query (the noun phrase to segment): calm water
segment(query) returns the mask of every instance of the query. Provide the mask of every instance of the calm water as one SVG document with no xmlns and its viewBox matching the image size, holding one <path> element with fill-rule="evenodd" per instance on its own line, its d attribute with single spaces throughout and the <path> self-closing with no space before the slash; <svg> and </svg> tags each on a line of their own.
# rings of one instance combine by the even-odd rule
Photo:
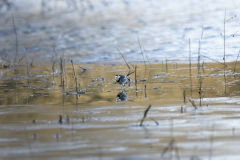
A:
<svg viewBox="0 0 240 160">
<path fill-rule="evenodd" d="M 231 61 L 236 59 L 239 49 L 238 45 L 240 41 L 238 30 L 240 26 L 239 12 L 240 3 L 236 0 L 224 1 L 206 0 L 196 1 L 186 0 L 182 2 L 175 0 L 169 1 L 163 0 L 159 1 L 155 0 L 134 0 L 130 2 L 123 0 L 110 1 L 106 0 L 97 1 L 93 0 L 89 1 L 78 1 L 72 0 L 68 3 L 65 1 L 57 1 L 49 0 L 45 5 L 41 7 L 41 1 L 37 0 L 33 2 L 29 2 L 24 0 L 24 1 L 15 2 L 15 10 L 1 13 L 2 17 L 0 23 L 1 36 L 0 40 L 2 52 L 15 54 L 15 41 L 11 13 L 13 13 L 17 30 L 19 42 L 19 52 L 23 54 L 25 49 L 27 54 L 33 59 L 39 58 L 44 59 L 51 57 L 54 47 L 58 54 L 64 54 L 69 58 L 73 58 L 80 62 L 123 62 L 118 52 L 117 48 L 123 53 L 128 61 L 142 61 L 148 59 L 152 62 L 160 62 L 165 60 L 187 62 L 189 55 L 189 39 L 191 39 L 192 60 L 197 60 L 198 45 L 202 32 L 202 27 L 204 29 L 201 48 L 202 60 L 211 62 L 211 59 L 222 61 L 223 55 L 223 40 L 220 34 L 223 33 L 223 22 L 225 10 L 226 10 L 226 20 L 236 15 L 237 16 L 226 23 L 226 37 L 235 33 L 234 37 L 229 37 L 226 41 L 226 60 Z M 139 44 L 138 39 L 139 37 L 142 47 L 146 54 L 144 58 L 141 55 L 141 50 Z"/>
<path fill-rule="evenodd" d="M 223 40 L 220 35 L 223 30 L 223 23 L 225 8 L 227 18 L 237 15 L 226 24 L 226 34 L 230 35 L 237 32 L 233 37 L 229 37 L 226 41 L 226 61 L 235 61 L 238 53 L 239 36 L 239 11 L 240 3 L 236 1 L 179 1 L 134 0 L 130 2 L 124 0 L 80 1 L 54 1 L 50 0 L 41 7 L 41 0 L 32 1 L 23 0 L 15 2 L 13 10 L 7 11 L 1 8 L 0 33 L 1 66 L 0 76 L 0 159 L 54 159 L 119 160 L 137 159 L 153 160 L 157 159 L 206 160 L 238 160 L 240 146 L 238 140 L 240 136 L 240 127 L 239 122 L 240 112 L 239 63 L 228 63 L 226 67 L 226 95 L 224 94 L 225 88 L 223 63 L 208 63 L 215 61 L 223 62 Z M 189 39 L 191 39 L 192 62 L 196 62 L 197 57 L 199 38 L 201 40 L 202 26 L 204 30 L 201 46 L 201 66 L 199 71 L 202 78 L 202 107 L 199 106 L 199 76 L 196 64 L 192 64 L 192 74 L 191 79 L 188 62 L 189 56 Z M 127 75 L 129 71 L 117 49 L 122 52 L 132 71 L 137 64 L 136 72 L 131 75 L 131 86 L 126 85 L 124 91 L 114 78 L 116 74 Z M 18 54 L 15 58 L 16 44 L 11 14 L 13 15 L 18 37 Z M 151 103 L 151 107 L 142 125 L 140 123 L 145 111 Z M 121 102 L 116 102 L 116 97 L 120 95 L 127 99 Z M 189 99 L 193 100 L 198 108 L 195 110 Z M 65 60 L 61 69 L 60 57 Z M 138 38 L 142 48 L 145 53 L 142 56 Z M 70 61 L 73 60 L 74 72 Z M 184 104 L 184 90 L 186 100 Z"/>
<path fill-rule="evenodd" d="M 234 78 L 233 73 L 234 64 L 228 64 L 227 73 L 227 96 L 224 95 L 223 71 L 215 68 L 220 68 L 223 64 L 205 64 L 201 73 L 203 77 L 203 95 L 202 107 L 199 107 L 197 71 L 196 64 L 192 68 L 192 86 L 190 82 L 188 65 L 174 64 L 168 64 L 168 70 L 160 64 L 148 66 L 145 75 L 145 65 L 137 65 L 137 94 L 135 83 L 122 90 L 119 84 L 115 84 L 114 75 L 119 74 L 128 74 L 127 66 L 116 65 L 97 65 L 89 64 L 81 65 L 88 70 L 84 72 L 75 63 L 75 77 L 71 65 L 66 65 L 63 75 L 65 82 L 65 86 L 61 86 L 61 71 L 56 64 L 54 78 L 50 65 L 33 65 L 27 74 L 26 65 L 2 69 L 0 99 L 0 122 L 1 136 L 0 155 L 1 159 L 117 159 L 179 159 L 217 159 L 239 159 L 239 145 L 238 140 L 240 135 L 239 116 L 239 68 L 238 66 Z M 144 112 L 151 103 L 152 106 L 143 122 L 143 126 L 139 126 Z M 116 98 L 119 93 L 125 94 L 127 100 L 120 102 L 116 102 Z M 199 108 L 195 109 L 189 101 L 190 97 Z M 76 82 L 81 91 L 79 95 L 76 95 Z M 136 82 L 133 73 L 130 81 Z M 184 105 L 184 90 L 186 94 L 186 102 Z M 58 122 L 61 114 L 62 122 Z"/>
</svg>

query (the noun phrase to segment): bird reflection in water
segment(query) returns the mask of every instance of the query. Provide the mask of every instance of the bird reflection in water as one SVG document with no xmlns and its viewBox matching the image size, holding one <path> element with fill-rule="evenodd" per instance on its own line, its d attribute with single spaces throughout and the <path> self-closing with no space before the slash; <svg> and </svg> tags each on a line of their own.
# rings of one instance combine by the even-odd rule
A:
<svg viewBox="0 0 240 160">
<path fill-rule="evenodd" d="M 119 102 L 128 100 L 128 96 L 125 92 L 125 91 L 122 90 L 122 91 L 117 94 L 116 98 L 116 102 Z"/>
</svg>

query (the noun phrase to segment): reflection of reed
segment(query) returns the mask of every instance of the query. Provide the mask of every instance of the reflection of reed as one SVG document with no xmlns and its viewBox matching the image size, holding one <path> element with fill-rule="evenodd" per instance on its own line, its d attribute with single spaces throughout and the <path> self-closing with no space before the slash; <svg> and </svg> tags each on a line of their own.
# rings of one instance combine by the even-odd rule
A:
<svg viewBox="0 0 240 160">
<path fill-rule="evenodd" d="M 169 151 L 170 154 L 174 153 L 173 152 L 173 150 L 176 154 L 174 155 L 176 155 L 176 159 L 179 160 L 180 160 L 180 158 L 178 148 L 176 144 L 176 140 L 173 138 L 172 138 L 167 147 L 165 147 L 161 154 L 161 158 L 166 159 L 164 157 L 167 152 Z"/>
<path fill-rule="evenodd" d="M 147 106 L 149 107 L 144 111 L 144 113 L 143 117 L 140 123 L 140 125 L 141 127 L 143 123 L 145 118 L 147 117 L 147 113 L 148 113 L 151 107 L 151 105 Z"/>
</svg>

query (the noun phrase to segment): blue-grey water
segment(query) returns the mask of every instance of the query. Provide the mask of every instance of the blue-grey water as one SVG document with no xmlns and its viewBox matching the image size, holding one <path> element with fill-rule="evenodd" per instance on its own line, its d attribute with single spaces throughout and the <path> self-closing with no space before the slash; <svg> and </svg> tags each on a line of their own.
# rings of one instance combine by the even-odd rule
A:
<svg viewBox="0 0 240 160">
<path fill-rule="evenodd" d="M 137 0 L 36 0 L 32 1 L 24 0 L 0 0 L 0 139 L 0 159 L 27 159 L 31 160 L 46 159 L 123 160 L 140 160 L 171 159 L 192 160 L 239 160 L 240 112 L 239 64 L 235 63 L 239 48 L 239 9 L 240 3 L 236 1 L 211 0 L 195 1 L 187 0 L 183 1 Z M 120 86 L 114 79 L 115 75 L 127 75 L 129 70 L 125 65 L 115 63 L 125 63 L 117 49 L 121 51 L 127 62 L 137 65 L 135 73 L 131 74 L 130 85 Z M 226 61 L 229 62 L 224 69 L 222 64 L 209 62 L 223 62 L 224 47 L 222 38 L 220 34 L 224 32 L 224 22 L 226 10 Z M 188 64 L 189 58 L 189 38 L 191 42 L 191 61 L 196 62 L 200 51 L 201 68 L 194 64 L 190 68 Z M 149 105 L 152 106 L 141 125 L 141 121 Z M 14 30 L 13 19 L 15 24 L 17 36 L 17 46 Z M 120 94 L 125 95 L 120 102 L 117 98 Z M 149 60 L 151 64 L 138 63 Z M 8 10 L 6 2 L 12 2 Z M 201 41 L 201 48 L 199 52 L 199 41 Z M 72 59 L 74 64 L 69 64 Z M 62 64 L 60 57 L 64 60 Z"/>
<path fill-rule="evenodd" d="M 43 59 L 51 57 L 54 49 L 59 55 L 63 55 L 68 58 L 73 58 L 77 61 L 82 62 L 123 62 L 120 54 L 118 53 L 117 48 L 121 51 L 128 62 L 133 61 L 147 61 L 148 58 L 151 63 L 157 63 L 167 60 L 171 61 L 188 62 L 189 58 L 189 38 L 191 41 L 191 56 L 193 61 L 196 61 L 198 56 L 199 41 L 201 41 L 200 54 L 202 55 L 200 61 L 223 61 L 224 49 L 223 37 L 219 34 L 224 33 L 224 19 L 226 10 L 226 25 L 225 29 L 226 35 L 226 61 L 231 61 L 236 60 L 238 54 L 240 38 L 238 31 L 240 27 L 240 3 L 236 0 L 203 0 L 195 1 L 187 0 L 183 1 L 173 0 L 169 1 L 165 0 L 134 0 L 130 1 L 122 0 L 118 0 L 112 1 L 108 0 L 74 1 L 54 1 L 52 0 L 46 1 L 44 6 L 39 0 L 33 2 L 25 1 L 11 1 L 15 4 L 9 12 L 3 8 L 1 12 L 0 31 L 1 36 L 0 41 L 0 51 L 6 53 L 14 55 L 16 51 L 14 29 L 13 31 L 12 14 L 14 18 L 18 37 L 18 48 L 19 54 L 27 53 L 30 59 Z M 144 58 L 141 53 L 141 48 L 144 53 Z M 141 46 L 139 45 L 140 40 Z"/>
</svg>

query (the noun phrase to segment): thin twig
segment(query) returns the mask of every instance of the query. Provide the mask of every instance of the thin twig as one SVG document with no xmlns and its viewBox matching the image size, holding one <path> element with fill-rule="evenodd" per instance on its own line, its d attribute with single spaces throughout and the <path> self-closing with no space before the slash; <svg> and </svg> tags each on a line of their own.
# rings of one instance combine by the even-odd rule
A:
<svg viewBox="0 0 240 160">
<path fill-rule="evenodd" d="M 75 82 L 76 94 L 78 91 L 77 82 L 77 78 L 75 76 Z"/>
<path fill-rule="evenodd" d="M 18 39 L 17 35 L 16 28 L 13 15 L 12 13 L 12 20 L 14 28 L 15 37 L 16 43 L 16 52 L 14 60 L 14 65 L 16 62 L 16 61 L 18 54 Z"/>
<path fill-rule="evenodd" d="M 128 76 L 132 74 L 133 73 L 135 72 L 133 71 L 131 72 L 130 72 L 126 75 Z"/>
<path fill-rule="evenodd" d="M 77 66 L 82 69 L 83 69 L 83 73 L 84 72 L 88 70 L 80 66 Z"/>
<path fill-rule="evenodd" d="M 72 59 L 71 61 L 73 73 L 73 77 L 75 77 L 75 71 Z"/>
<path fill-rule="evenodd" d="M 146 79 L 147 66 L 146 65 L 144 56 L 142 46 L 139 38 L 138 36 L 138 40 L 141 52 L 144 63 L 145 67 L 144 75 L 144 79 Z M 147 81 L 143 81 L 143 84 L 147 83 L 145 82 Z M 142 91 L 140 97 L 141 99 L 142 96 Z"/>
<path fill-rule="evenodd" d="M 237 58 L 235 64 L 233 74 L 235 74 L 236 68 L 237 63 L 240 52 L 240 50 L 239 50 Z"/>
<path fill-rule="evenodd" d="M 166 58 L 166 73 L 168 73 L 168 60 Z"/>
<path fill-rule="evenodd" d="M 225 46 L 226 48 L 225 42 L 226 38 L 225 33 L 225 25 L 228 20 L 226 22 L 226 11 L 225 9 L 224 20 L 224 36 L 223 34 L 224 38 L 223 36 L 224 44 L 224 58 L 223 56 L 224 64 L 224 82 L 225 82 L 224 86 L 225 90 L 224 93 L 226 96 L 226 64 L 225 66 L 226 62 L 225 64 L 226 59 L 225 61 L 226 57 L 225 56 Z"/>
<path fill-rule="evenodd" d="M 191 91 L 190 89 L 191 96 L 192 98 L 192 70 L 191 57 L 191 43 L 189 38 L 189 72 L 190 76 L 189 74 L 190 78 L 190 85 Z"/>
<path fill-rule="evenodd" d="M 202 63 L 202 70 L 205 75 L 204 66 L 204 60 Z"/>
<path fill-rule="evenodd" d="M 61 86 L 63 86 L 63 61 L 61 56 L 60 58 L 60 74 Z"/>
<path fill-rule="evenodd" d="M 147 54 L 146 54 L 144 46 L 143 45 L 144 52 L 148 61 L 150 68 L 152 68 L 152 67 Z"/>
<path fill-rule="evenodd" d="M 164 67 L 163 62 L 162 60 L 162 62 L 162 73 L 164 68 L 163 65 Z"/>
<path fill-rule="evenodd" d="M 200 67 L 200 60 L 201 56 L 200 58 L 201 45 L 203 34 L 204 28 L 202 27 L 201 41 L 200 39 L 199 41 L 198 56 L 198 76 L 199 86 L 198 91 L 200 103 L 200 107 L 201 106 L 202 100 L 202 92 L 203 94 L 202 89 L 202 79 Z"/>
<path fill-rule="evenodd" d="M 137 74 L 136 69 L 137 71 L 137 66 L 135 66 L 135 72 L 134 70 L 135 74 L 135 87 L 136 93 L 136 97 L 138 97 L 137 83 Z"/>
<path fill-rule="evenodd" d="M 202 54 L 199 55 L 203 57 L 204 57 L 213 61 L 220 64 L 224 65 L 224 63 L 217 61 L 213 59 Z"/>
<path fill-rule="evenodd" d="M 80 66 L 77 66 L 82 69 L 83 69 L 82 73 L 78 74 L 81 75 L 87 71 L 88 70 Z"/>
<path fill-rule="evenodd" d="M 145 67 L 145 77 L 146 75 L 146 69 L 147 69 L 144 56 L 143 53 L 143 51 L 141 43 L 139 38 L 138 36 L 139 47 L 140 45 L 141 52 L 143 59 Z"/>
<path fill-rule="evenodd" d="M 199 44 L 198 53 L 198 77 L 200 74 L 200 60 L 201 56 L 200 58 L 201 45 L 203 34 L 204 29 L 202 26 L 202 29 L 201 40 L 199 40 Z"/>
<path fill-rule="evenodd" d="M 125 62 L 129 70 L 130 70 L 130 67 L 125 59 L 123 55 L 118 48 L 117 49 L 121 55 Z"/>
</svg>

